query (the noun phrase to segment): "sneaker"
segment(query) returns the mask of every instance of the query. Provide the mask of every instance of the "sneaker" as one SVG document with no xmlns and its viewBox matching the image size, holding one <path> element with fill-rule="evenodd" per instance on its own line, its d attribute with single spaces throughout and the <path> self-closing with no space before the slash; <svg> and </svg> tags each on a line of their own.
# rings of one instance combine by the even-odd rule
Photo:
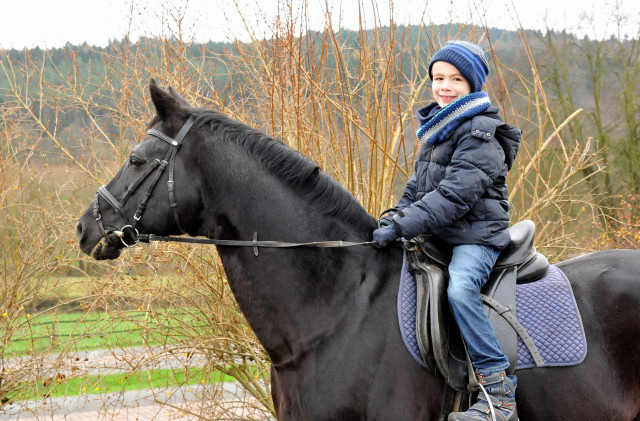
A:
<svg viewBox="0 0 640 421">
<path fill-rule="evenodd" d="M 517 381 L 516 376 L 507 376 L 505 371 L 501 371 L 492 373 L 484 373 L 477 371 L 476 376 L 480 385 L 480 389 L 477 402 L 465 412 L 457 412 L 449 414 L 448 421 L 518 421 L 515 397 L 515 392 Z"/>
</svg>

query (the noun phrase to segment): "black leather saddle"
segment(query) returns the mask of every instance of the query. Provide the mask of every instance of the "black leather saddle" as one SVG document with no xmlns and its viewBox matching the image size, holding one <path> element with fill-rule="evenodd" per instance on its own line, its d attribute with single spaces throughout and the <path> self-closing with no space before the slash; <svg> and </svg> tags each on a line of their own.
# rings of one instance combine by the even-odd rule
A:
<svg viewBox="0 0 640 421">
<path fill-rule="evenodd" d="M 452 247 L 428 234 L 403 241 L 403 246 L 407 252 L 410 270 L 416 279 L 417 296 L 416 335 L 421 355 L 428 369 L 435 374 L 439 372 L 453 389 L 463 392 L 476 389 L 477 384 L 463 340 L 450 310 L 447 297 L 448 274 L 447 269 L 452 257 Z M 509 359 L 510 367 L 507 371 L 510 375 L 515 369 L 517 358 L 517 338 L 519 335 L 539 366 L 544 364 L 536 346 L 516 318 L 515 287 L 517 283 L 526 283 L 542 278 L 547 272 L 549 264 L 545 256 L 537 252 L 533 244 L 535 225 L 531 220 L 523 220 L 510 228 L 511 244 L 501 252 L 489 280 L 482 289 L 482 298 L 491 323 L 495 330 L 502 349 Z"/>
</svg>

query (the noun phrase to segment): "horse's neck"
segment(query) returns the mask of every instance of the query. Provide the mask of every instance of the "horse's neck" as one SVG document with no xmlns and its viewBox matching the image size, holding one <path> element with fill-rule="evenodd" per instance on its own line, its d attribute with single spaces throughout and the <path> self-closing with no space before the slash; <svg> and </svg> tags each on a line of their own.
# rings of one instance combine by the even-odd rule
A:
<svg viewBox="0 0 640 421">
<path fill-rule="evenodd" d="M 353 250 L 323 249 L 275 249 L 259 248 L 257 257 L 251 248 L 238 249 L 220 248 L 220 252 L 228 279 L 237 301 L 245 316 L 274 363 L 286 364 L 293 363 L 304 356 L 327 338 L 335 334 L 337 328 L 350 309 L 344 302 L 352 301 L 364 269 L 365 253 Z"/>
<path fill-rule="evenodd" d="M 370 255 L 371 250 L 323 249 L 302 248 L 290 249 L 260 248 L 256 257 L 252 248 L 220 247 L 219 251 L 233 292 L 245 316 L 274 361 L 285 361 L 302 355 L 331 333 L 341 317 L 340 313 L 347 310 L 342 301 L 353 292 L 362 276 L 365 255 Z M 213 212 L 217 220 L 214 235 L 218 238 L 250 240 L 256 232 L 258 239 L 294 242 L 365 239 L 371 233 L 359 232 L 338 218 L 318 214 L 311 206 L 264 173 L 251 174 L 247 168 L 242 177 L 235 176 L 215 188 L 216 203 Z"/>
</svg>

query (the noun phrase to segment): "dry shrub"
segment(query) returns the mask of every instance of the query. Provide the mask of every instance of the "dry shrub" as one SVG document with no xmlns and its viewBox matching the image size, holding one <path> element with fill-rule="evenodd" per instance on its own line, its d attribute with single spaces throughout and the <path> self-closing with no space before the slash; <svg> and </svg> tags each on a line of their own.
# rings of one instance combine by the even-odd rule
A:
<svg viewBox="0 0 640 421">
<path fill-rule="evenodd" d="M 1 338 L 6 345 L 24 318 L 24 310 L 62 283 L 73 284 L 80 274 L 87 292 L 79 300 L 85 311 L 106 310 L 126 319 L 129 309 L 145 309 L 154 318 L 160 309 L 173 309 L 189 317 L 176 319 L 179 327 L 167 330 L 150 323 L 145 328 L 150 337 L 165 338 L 166 347 L 156 352 L 197 350 L 206 356 L 206 366 L 232 374 L 253 399 L 245 405 L 257 405 L 263 413 L 275 413 L 270 399 L 268 358 L 245 322 L 231 294 L 214 248 L 161 244 L 135 248 L 117 262 L 95 262 L 77 252 L 73 230 L 74 221 L 86 208 L 96 187 L 111 178 L 144 132 L 151 115 L 146 87 L 151 76 L 175 87 L 186 99 L 199 106 L 215 108 L 268 133 L 310 157 L 347 188 L 375 215 L 394 204 L 412 170 L 417 149 L 413 113 L 430 99 L 427 69 L 430 55 L 450 37 L 480 42 L 492 53 L 501 41 L 489 39 L 484 28 L 454 25 L 443 31 L 431 26 L 397 27 L 392 22 L 354 31 L 308 31 L 304 20 L 289 13 L 280 16 L 271 39 L 235 44 L 216 52 L 184 40 L 181 15 L 174 16 L 172 37 L 119 42 L 102 51 L 100 64 L 80 74 L 76 49 L 67 48 L 69 69 L 56 68 L 48 50 L 37 57 L 27 54 L 18 61 L 5 54 L 0 63 L 8 84 L 0 110 L 2 129 L 2 176 L 0 189 L 2 232 L 3 310 Z M 510 179 L 513 220 L 532 219 L 538 224 L 538 247 L 555 260 L 575 252 L 579 240 L 597 224 L 598 206 L 587 187 L 583 170 L 596 165 L 589 141 L 562 139 L 563 127 L 580 115 L 553 117 L 526 40 L 521 33 L 522 49 L 533 71 L 529 75 L 505 67 L 494 54 L 490 95 L 509 121 L 524 131 L 524 141 Z M 219 389 L 210 389 L 197 411 L 205 418 L 224 409 Z M 70 297 L 59 297 L 44 312 L 68 309 Z M 5 393 L 17 382 L 4 374 L 0 386 Z M 38 371 L 25 365 L 25 378 L 37 379 Z M 75 124 L 60 124 L 73 118 Z"/>
<path fill-rule="evenodd" d="M 610 210 L 610 216 L 612 221 L 609 225 L 609 230 L 603 231 L 599 238 L 595 242 L 595 249 L 636 249 L 640 248 L 640 203 L 637 194 L 631 193 L 617 196 L 618 205 Z"/>
<path fill-rule="evenodd" d="M 61 215 L 59 206 L 63 200 L 55 188 L 46 179 L 57 171 L 47 163 L 34 158 L 34 141 L 32 128 L 27 120 L 21 117 L 17 108 L 3 107 L 0 111 L 0 215 L 0 288 L 0 355 L 2 363 L 0 377 L 0 399 L 5 402 L 8 391 L 14 390 L 21 378 L 15 378 L 20 374 L 5 367 L 6 351 L 12 336 L 19 332 L 25 332 L 41 312 L 48 311 L 38 306 L 40 298 L 55 286 L 47 283 L 50 276 L 63 269 L 73 251 L 59 239 L 67 224 L 71 222 L 69 215 Z"/>
</svg>

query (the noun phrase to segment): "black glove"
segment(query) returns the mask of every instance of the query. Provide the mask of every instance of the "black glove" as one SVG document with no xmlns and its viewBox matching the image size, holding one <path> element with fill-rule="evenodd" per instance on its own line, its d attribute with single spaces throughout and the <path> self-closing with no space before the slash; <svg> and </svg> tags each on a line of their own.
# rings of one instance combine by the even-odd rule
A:
<svg viewBox="0 0 640 421">
<path fill-rule="evenodd" d="M 373 231 L 373 241 L 377 242 L 380 247 L 386 247 L 387 244 L 401 237 L 401 232 L 396 228 L 395 224 L 391 224 Z"/>
</svg>

